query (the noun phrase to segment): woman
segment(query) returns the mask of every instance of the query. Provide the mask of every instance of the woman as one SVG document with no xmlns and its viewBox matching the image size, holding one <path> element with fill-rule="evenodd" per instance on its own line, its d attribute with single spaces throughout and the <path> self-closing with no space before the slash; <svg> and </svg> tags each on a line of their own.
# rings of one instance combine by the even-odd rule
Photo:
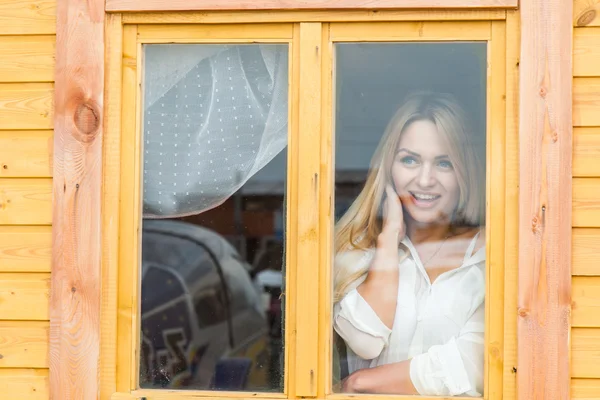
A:
<svg viewBox="0 0 600 400">
<path fill-rule="evenodd" d="M 342 381 L 342 391 L 370 393 L 482 396 L 483 392 L 485 267 L 484 200 L 484 165 L 472 144 L 464 113 L 450 95 L 419 93 L 409 97 L 390 122 L 374 156 L 365 187 L 336 227 L 336 236 L 334 329 L 346 343 L 350 375 Z M 383 222 L 379 217 L 383 211 Z"/>
</svg>

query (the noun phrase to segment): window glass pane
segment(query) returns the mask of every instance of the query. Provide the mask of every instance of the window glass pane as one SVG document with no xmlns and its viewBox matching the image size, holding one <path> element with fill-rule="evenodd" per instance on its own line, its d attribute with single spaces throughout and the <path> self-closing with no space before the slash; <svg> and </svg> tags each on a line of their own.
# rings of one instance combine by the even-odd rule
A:
<svg viewBox="0 0 600 400">
<path fill-rule="evenodd" d="M 482 42 L 421 42 L 417 43 L 340 43 L 335 46 L 335 149 L 335 220 L 333 388 L 337 392 L 350 392 L 454 396 L 482 396 L 484 376 L 485 275 L 486 78 L 487 44 Z"/>
<path fill-rule="evenodd" d="M 140 388 L 281 392 L 283 388 L 284 345 L 283 341 L 284 317 L 280 297 L 284 285 L 285 261 L 284 219 L 286 203 L 288 92 L 288 45 L 184 45 L 144 45 L 143 198 L 140 359 Z"/>
</svg>

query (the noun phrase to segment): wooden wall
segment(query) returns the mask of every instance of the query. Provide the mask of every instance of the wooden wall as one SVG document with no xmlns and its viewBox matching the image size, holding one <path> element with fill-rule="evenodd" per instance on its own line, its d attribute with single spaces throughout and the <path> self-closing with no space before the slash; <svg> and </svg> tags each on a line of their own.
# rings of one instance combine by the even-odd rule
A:
<svg viewBox="0 0 600 400">
<path fill-rule="evenodd" d="M 0 0 L 0 397 L 4 399 L 36 400 L 49 399 L 48 376 L 49 287 L 51 256 L 52 138 L 52 106 L 54 71 L 55 33 L 55 0 Z"/>
<path fill-rule="evenodd" d="M 574 0 L 574 22 L 573 113 L 574 135 L 573 172 L 573 215 L 572 244 L 573 248 L 572 281 L 572 326 L 571 349 L 572 397 L 578 399 L 600 399 L 600 0 Z"/>
<path fill-rule="evenodd" d="M 52 108 L 55 38 L 55 0 L 0 0 L 0 392 L 3 398 L 29 400 L 48 399 L 48 302 L 50 273 L 52 161 Z M 573 189 L 573 315 L 571 344 L 572 372 L 572 397 L 578 399 L 600 399 L 600 0 L 574 0 L 574 103 L 573 118 L 574 128 Z"/>
</svg>

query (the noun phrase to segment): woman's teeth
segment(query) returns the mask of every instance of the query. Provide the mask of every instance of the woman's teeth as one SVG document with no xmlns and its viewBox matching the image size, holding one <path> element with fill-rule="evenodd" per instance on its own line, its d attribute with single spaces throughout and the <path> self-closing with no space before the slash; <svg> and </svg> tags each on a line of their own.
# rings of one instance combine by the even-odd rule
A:
<svg viewBox="0 0 600 400">
<path fill-rule="evenodd" d="M 412 194 L 415 198 L 416 199 L 422 201 L 430 201 L 435 200 L 441 196 L 437 195 L 423 194 L 412 193 Z"/>
</svg>

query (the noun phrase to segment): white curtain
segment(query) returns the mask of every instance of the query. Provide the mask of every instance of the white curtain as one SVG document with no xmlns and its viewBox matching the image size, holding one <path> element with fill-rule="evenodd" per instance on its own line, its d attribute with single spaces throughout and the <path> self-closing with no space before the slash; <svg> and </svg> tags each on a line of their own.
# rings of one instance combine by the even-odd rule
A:
<svg viewBox="0 0 600 400">
<path fill-rule="evenodd" d="M 143 210 L 145 218 L 170 218 L 200 213 L 221 204 L 286 147 L 288 114 L 288 45 L 268 44 L 215 45 L 211 44 L 151 44 L 144 47 L 143 190 Z"/>
</svg>

